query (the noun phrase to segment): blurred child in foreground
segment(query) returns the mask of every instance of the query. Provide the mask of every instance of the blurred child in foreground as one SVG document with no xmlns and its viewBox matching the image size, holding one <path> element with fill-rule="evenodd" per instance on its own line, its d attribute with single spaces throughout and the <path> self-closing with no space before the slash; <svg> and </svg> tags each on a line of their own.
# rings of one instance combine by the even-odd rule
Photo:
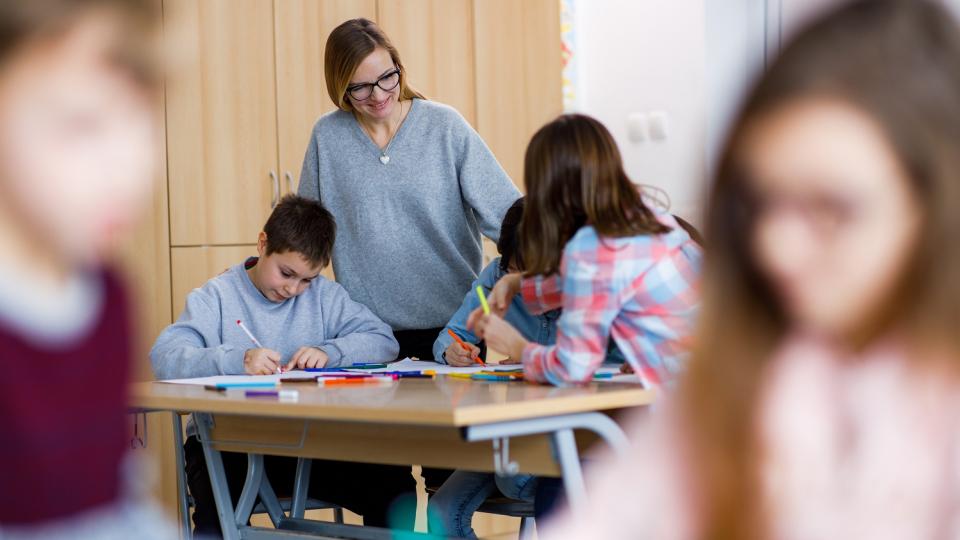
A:
<svg viewBox="0 0 960 540">
<path fill-rule="evenodd" d="M 703 304 L 693 359 L 675 397 L 639 430 L 637 455 L 594 470 L 588 506 L 545 526 L 542 538 L 916 539 L 960 537 L 960 270 L 960 57 L 960 28 L 940 4 L 917 0 L 873 0 L 849 3 L 803 31 L 760 80 L 746 102 L 726 147 L 709 199 Z"/>
</svg>

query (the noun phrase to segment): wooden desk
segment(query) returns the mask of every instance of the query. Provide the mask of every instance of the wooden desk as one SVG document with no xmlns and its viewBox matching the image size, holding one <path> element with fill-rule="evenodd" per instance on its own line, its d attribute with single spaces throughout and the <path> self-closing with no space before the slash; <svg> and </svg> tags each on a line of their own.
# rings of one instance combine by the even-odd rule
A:
<svg viewBox="0 0 960 540">
<path fill-rule="evenodd" d="M 649 405 L 654 394 L 633 385 L 605 383 L 576 388 L 559 388 L 518 383 L 487 383 L 442 377 L 434 379 L 404 379 L 388 387 L 322 387 L 306 384 L 284 385 L 299 390 L 298 402 L 271 401 L 209 391 L 202 387 L 155 382 L 135 384 L 132 389 L 132 405 L 143 410 L 192 412 L 195 416 L 216 496 L 225 538 L 260 537 L 268 533 L 261 530 L 253 534 L 245 524 L 258 493 L 277 524 L 286 519 L 269 498 L 276 500 L 262 472 L 263 454 L 407 465 L 411 464 L 487 471 L 522 472 L 563 477 L 571 505 L 578 506 L 584 497 L 578 450 L 573 430 L 588 430 L 622 452 L 628 447 L 623 431 L 603 412 Z M 237 507 L 233 509 L 226 486 L 220 451 L 247 452 L 251 457 L 246 484 Z M 294 495 L 294 518 L 301 517 L 306 485 Z"/>
</svg>

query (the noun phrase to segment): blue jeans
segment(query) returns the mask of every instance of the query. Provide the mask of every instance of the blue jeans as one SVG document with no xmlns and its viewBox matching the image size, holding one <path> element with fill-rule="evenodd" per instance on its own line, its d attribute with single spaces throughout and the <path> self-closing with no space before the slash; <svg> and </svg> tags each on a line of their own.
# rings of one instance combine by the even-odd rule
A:
<svg viewBox="0 0 960 540">
<path fill-rule="evenodd" d="M 468 538 L 477 538 L 471 524 L 473 515 L 486 499 L 498 491 L 506 497 L 527 502 L 533 501 L 538 479 L 532 475 L 498 476 L 494 474 L 461 470 L 457 470 L 447 479 L 436 493 L 430 497 L 428 504 L 428 525 L 430 534 Z"/>
</svg>

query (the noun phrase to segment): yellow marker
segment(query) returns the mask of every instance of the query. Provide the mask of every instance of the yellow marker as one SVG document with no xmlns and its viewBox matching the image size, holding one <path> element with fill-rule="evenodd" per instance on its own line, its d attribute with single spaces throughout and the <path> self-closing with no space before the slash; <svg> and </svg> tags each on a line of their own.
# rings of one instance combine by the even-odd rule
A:
<svg viewBox="0 0 960 540">
<path fill-rule="evenodd" d="M 489 305 L 485 296 L 482 286 L 478 285 L 476 288 L 476 292 L 479 299 L 485 315 L 490 315 L 490 310 Z"/>
<path fill-rule="evenodd" d="M 448 377 L 462 379 L 471 379 L 472 375 L 471 373 L 460 373 L 454 372 L 452 373 L 447 373 L 446 376 Z"/>
</svg>

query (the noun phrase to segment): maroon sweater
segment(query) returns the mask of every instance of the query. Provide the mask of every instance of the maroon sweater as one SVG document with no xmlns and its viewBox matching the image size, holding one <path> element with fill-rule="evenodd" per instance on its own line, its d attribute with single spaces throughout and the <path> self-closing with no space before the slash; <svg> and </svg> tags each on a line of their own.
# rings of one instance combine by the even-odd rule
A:
<svg viewBox="0 0 960 540">
<path fill-rule="evenodd" d="M 0 525 L 29 524 L 63 517 L 115 501 L 120 489 L 120 463 L 128 442 L 126 413 L 131 344 L 126 299 L 118 280 L 107 272 L 102 275 L 104 298 L 101 311 L 88 332 L 70 343 L 55 346 L 32 342 L 0 325 Z"/>
</svg>

